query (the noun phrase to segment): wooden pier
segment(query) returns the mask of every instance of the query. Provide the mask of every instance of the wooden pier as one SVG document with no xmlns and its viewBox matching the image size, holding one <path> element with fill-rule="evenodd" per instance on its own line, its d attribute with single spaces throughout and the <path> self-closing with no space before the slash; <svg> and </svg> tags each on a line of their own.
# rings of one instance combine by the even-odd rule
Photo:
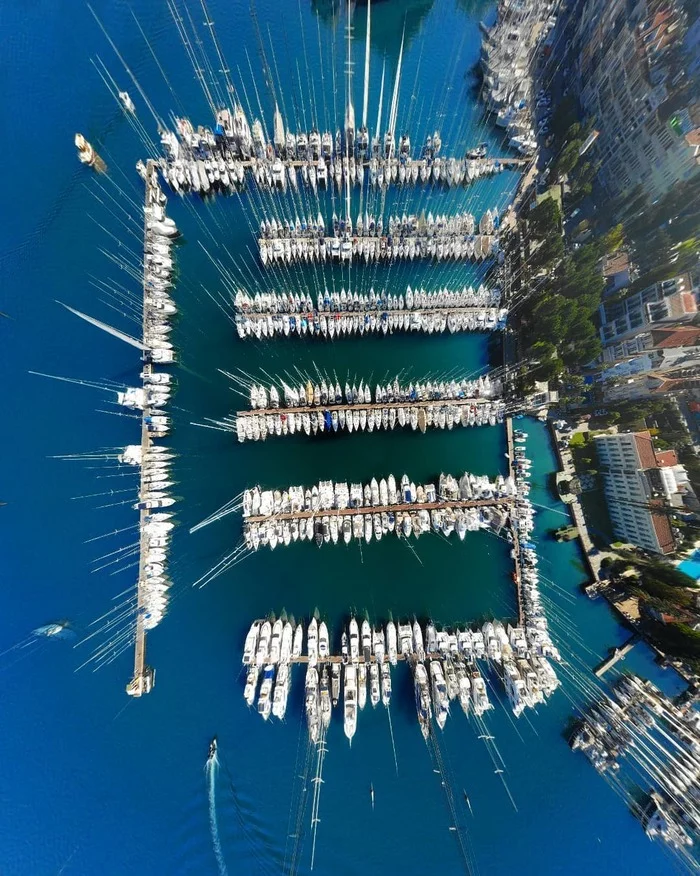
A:
<svg viewBox="0 0 700 876">
<path fill-rule="evenodd" d="M 326 411 L 363 411 L 408 408 L 437 408 L 445 406 L 465 406 L 491 404 L 498 405 L 503 400 L 478 397 L 465 399 L 414 400 L 398 402 L 339 404 L 332 403 L 294 407 L 280 406 L 276 408 L 253 409 L 236 412 L 238 417 L 248 417 L 258 415 L 304 414 L 303 413 L 315 414 Z"/>
<path fill-rule="evenodd" d="M 399 503 L 391 505 L 363 506 L 356 508 L 304 510 L 260 516 L 249 516 L 244 518 L 245 524 L 284 520 L 332 517 L 342 517 L 360 515 L 369 515 L 385 513 L 411 512 L 423 510 L 448 509 L 457 510 L 471 508 L 504 506 L 509 508 L 513 503 L 514 499 L 509 497 L 502 497 L 493 499 L 465 500 L 444 500 L 428 503 Z"/>
</svg>

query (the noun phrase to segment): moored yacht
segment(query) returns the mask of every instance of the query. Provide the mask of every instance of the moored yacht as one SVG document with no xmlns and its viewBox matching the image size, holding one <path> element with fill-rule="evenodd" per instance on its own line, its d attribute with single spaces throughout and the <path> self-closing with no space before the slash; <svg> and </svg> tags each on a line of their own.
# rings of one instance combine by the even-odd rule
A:
<svg viewBox="0 0 700 876">
<path fill-rule="evenodd" d="M 274 688 L 272 707 L 272 714 L 277 718 L 282 720 L 286 712 L 289 691 L 291 678 L 290 665 L 286 662 L 282 662 L 278 670 Z"/>
<path fill-rule="evenodd" d="M 313 665 L 309 665 L 307 669 L 305 685 L 305 706 L 309 735 L 313 743 L 317 742 L 320 734 L 319 695 L 319 681 L 317 669 Z"/>
<path fill-rule="evenodd" d="M 424 738 L 427 740 L 430 733 L 431 719 L 432 710 L 431 709 L 428 677 L 424 663 L 417 662 L 415 666 L 414 687 L 416 706 L 420 728 Z"/>
<path fill-rule="evenodd" d="M 430 661 L 430 670 L 432 685 L 432 698 L 436 721 L 441 730 L 444 728 L 449 711 L 449 699 L 442 666 L 439 660 L 434 659 Z"/>
<path fill-rule="evenodd" d="M 258 713 L 262 716 L 264 720 L 268 719 L 271 711 L 272 703 L 272 690 L 275 673 L 275 665 L 269 664 L 264 667 L 264 673 L 258 700 Z"/>
<path fill-rule="evenodd" d="M 344 680 L 344 731 L 346 736 L 351 744 L 357 725 L 357 670 L 356 666 L 352 664 L 345 665 Z"/>
</svg>

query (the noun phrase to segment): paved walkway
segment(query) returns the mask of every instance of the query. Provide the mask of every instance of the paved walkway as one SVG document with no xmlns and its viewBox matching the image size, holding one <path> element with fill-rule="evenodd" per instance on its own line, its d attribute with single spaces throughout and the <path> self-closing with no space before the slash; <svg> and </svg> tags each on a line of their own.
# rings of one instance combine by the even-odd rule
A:
<svg viewBox="0 0 700 876">
<path fill-rule="evenodd" d="M 617 557 L 613 552 L 599 550 L 595 548 L 589 533 L 579 495 L 574 497 L 572 503 L 567 503 L 579 532 L 579 538 L 586 557 L 587 562 L 593 578 L 593 583 L 597 585 L 601 583 L 600 571 L 603 559 Z M 555 446 L 560 465 L 560 470 L 570 479 L 577 476 L 571 453 L 567 446 L 562 449 L 559 445 L 560 440 L 569 441 L 571 436 L 566 436 L 559 432 L 551 421 L 550 424 L 555 440 Z M 583 424 L 576 431 L 588 431 L 588 424 Z"/>
</svg>

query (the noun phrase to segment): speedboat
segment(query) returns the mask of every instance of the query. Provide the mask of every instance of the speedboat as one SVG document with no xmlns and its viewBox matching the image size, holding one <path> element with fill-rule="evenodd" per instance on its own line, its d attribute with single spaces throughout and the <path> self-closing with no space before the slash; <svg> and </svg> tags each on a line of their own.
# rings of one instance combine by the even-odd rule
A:
<svg viewBox="0 0 700 876">
<path fill-rule="evenodd" d="M 208 762 L 212 761 L 216 758 L 217 752 L 217 738 L 215 735 L 210 742 L 209 746 L 208 757 Z"/>
</svg>

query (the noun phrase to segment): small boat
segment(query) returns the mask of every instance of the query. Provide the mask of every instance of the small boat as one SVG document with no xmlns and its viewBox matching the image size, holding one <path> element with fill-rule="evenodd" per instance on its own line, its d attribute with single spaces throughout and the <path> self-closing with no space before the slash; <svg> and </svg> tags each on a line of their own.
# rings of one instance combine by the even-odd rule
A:
<svg viewBox="0 0 700 876">
<path fill-rule="evenodd" d="M 373 784 L 370 784 L 370 794 L 371 804 L 372 810 L 374 810 L 375 796 L 374 791 Z"/>
<path fill-rule="evenodd" d="M 212 762 L 216 758 L 217 754 L 217 738 L 215 735 L 209 743 L 209 748 L 207 761 Z"/>
<path fill-rule="evenodd" d="M 53 623 L 37 628 L 32 632 L 34 636 L 54 637 L 63 638 L 68 638 L 75 634 L 70 629 L 68 621 Z"/>
<path fill-rule="evenodd" d="M 127 91 L 120 91 L 118 94 L 120 102 L 126 111 L 130 113 L 135 115 L 136 110 L 133 101 Z"/>
<path fill-rule="evenodd" d="M 77 149 L 80 162 L 100 172 L 103 172 L 107 169 L 105 164 L 95 151 L 92 145 L 86 140 L 82 134 L 76 133 L 74 138 L 74 142 Z"/>
</svg>

